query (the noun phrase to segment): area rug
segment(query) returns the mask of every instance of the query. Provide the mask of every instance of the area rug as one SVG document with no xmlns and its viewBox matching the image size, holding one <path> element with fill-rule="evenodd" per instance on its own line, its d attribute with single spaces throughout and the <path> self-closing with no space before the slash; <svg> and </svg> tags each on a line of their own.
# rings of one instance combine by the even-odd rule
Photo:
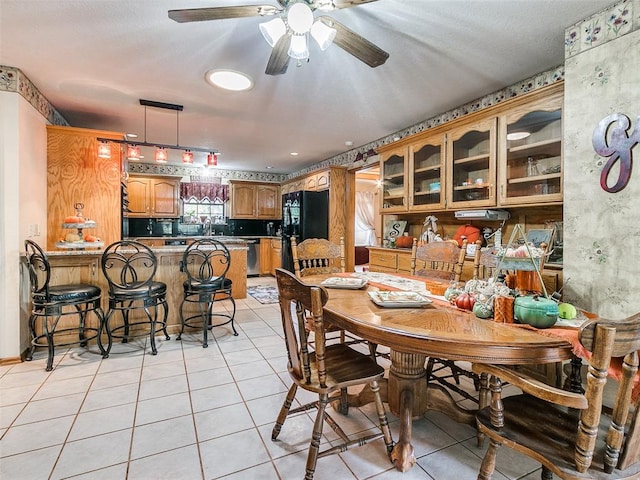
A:
<svg viewBox="0 0 640 480">
<path fill-rule="evenodd" d="M 256 286 L 251 286 L 247 287 L 247 293 L 255 299 L 262 304 L 271 304 L 278 303 L 278 292 L 276 287 L 270 286 L 265 286 L 260 285 Z"/>
</svg>

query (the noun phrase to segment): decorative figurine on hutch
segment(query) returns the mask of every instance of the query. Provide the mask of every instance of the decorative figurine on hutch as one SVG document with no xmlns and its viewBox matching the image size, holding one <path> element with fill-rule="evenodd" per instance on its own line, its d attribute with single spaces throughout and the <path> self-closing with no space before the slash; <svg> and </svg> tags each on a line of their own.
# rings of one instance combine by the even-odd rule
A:
<svg viewBox="0 0 640 480">
<path fill-rule="evenodd" d="M 105 245 L 98 237 L 91 234 L 84 234 L 82 229 L 89 229 L 96 228 L 97 225 L 95 221 L 85 218 L 82 212 L 84 204 L 79 202 L 74 204 L 75 211 L 75 215 L 67 216 L 62 224 L 62 229 L 72 229 L 77 231 L 68 233 L 55 244 L 56 248 L 69 249 L 99 248 Z"/>
<path fill-rule="evenodd" d="M 420 244 L 424 244 L 429 243 L 436 241 L 442 241 L 442 239 L 438 233 L 437 218 L 433 215 L 431 215 L 426 217 L 422 228 L 422 232 L 420 236 Z"/>
</svg>

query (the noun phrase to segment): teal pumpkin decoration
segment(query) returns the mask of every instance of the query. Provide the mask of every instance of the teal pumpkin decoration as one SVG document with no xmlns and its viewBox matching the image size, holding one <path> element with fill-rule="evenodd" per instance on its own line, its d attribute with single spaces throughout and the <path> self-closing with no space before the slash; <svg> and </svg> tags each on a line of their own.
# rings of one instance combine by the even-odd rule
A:
<svg viewBox="0 0 640 480">
<path fill-rule="evenodd" d="M 444 296 L 447 301 L 451 301 L 453 297 L 457 296 L 458 295 L 463 292 L 459 288 L 453 287 L 449 287 L 444 291 Z"/>
<path fill-rule="evenodd" d="M 483 319 L 489 318 L 493 316 L 493 311 L 490 305 L 486 303 L 476 302 L 474 305 L 472 310 L 476 317 Z"/>
</svg>

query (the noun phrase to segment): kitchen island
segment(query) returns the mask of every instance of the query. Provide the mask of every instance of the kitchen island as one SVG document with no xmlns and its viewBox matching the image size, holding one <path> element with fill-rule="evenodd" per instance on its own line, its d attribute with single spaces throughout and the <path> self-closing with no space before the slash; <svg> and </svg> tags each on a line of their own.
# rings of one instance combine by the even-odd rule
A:
<svg viewBox="0 0 640 480">
<path fill-rule="evenodd" d="M 86 249 L 82 250 L 56 250 L 47 252 L 52 270 L 51 285 L 75 283 L 90 283 L 99 286 L 102 290 L 102 306 L 106 314 L 108 307 L 108 284 L 101 268 L 101 259 L 104 249 Z M 162 246 L 150 247 L 157 257 L 158 265 L 155 280 L 166 283 L 167 287 L 167 300 L 169 311 L 168 320 L 169 332 L 173 334 L 178 333 L 180 324 L 179 309 L 183 296 L 183 283 L 187 276 L 180 271 L 180 264 L 186 245 Z M 233 281 L 233 299 L 246 299 L 247 291 L 247 249 L 246 242 L 237 238 L 223 237 L 215 239 L 221 240 L 229 250 L 231 257 L 231 265 L 226 277 Z M 28 276 L 23 279 L 22 289 L 25 293 L 29 291 Z M 30 311 L 30 305 L 23 305 L 23 311 Z M 26 293 L 23 297 L 25 302 L 29 302 L 29 297 Z M 192 305 L 185 306 L 185 312 L 189 312 Z M 141 312 L 135 312 L 136 316 Z M 116 323 L 121 319 L 117 318 Z M 63 318 L 61 322 L 67 320 Z"/>
</svg>

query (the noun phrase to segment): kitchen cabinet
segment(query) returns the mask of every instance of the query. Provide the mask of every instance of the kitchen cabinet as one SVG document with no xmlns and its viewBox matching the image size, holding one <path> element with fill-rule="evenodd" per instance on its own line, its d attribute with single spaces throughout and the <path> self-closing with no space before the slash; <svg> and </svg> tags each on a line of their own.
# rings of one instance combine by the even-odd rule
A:
<svg viewBox="0 0 640 480">
<path fill-rule="evenodd" d="M 271 275 L 275 276 L 275 268 L 281 268 L 282 264 L 282 251 L 281 253 L 282 246 L 282 242 L 281 238 L 272 238 L 269 245 L 270 251 L 270 271 Z"/>
<path fill-rule="evenodd" d="M 230 218 L 235 219 L 281 219 L 281 199 L 280 188 L 278 185 L 247 182 L 240 182 L 230 181 Z"/>
<path fill-rule="evenodd" d="M 444 182 L 445 162 L 445 138 L 443 134 L 436 134 L 423 139 L 409 146 L 409 167 L 411 174 L 409 188 L 409 211 L 439 210 L 445 208 Z"/>
<path fill-rule="evenodd" d="M 369 271 L 373 272 L 392 273 L 411 274 L 411 249 L 393 249 L 373 247 L 369 247 Z"/>
<path fill-rule="evenodd" d="M 408 163 L 409 149 L 405 144 L 396 148 L 382 152 L 380 159 L 380 167 L 382 188 L 381 203 L 381 212 L 385 213 L 402 212 L 406 212 L 408 208 L 408 185 L 407 181 L 409 172 Z"/>
<path fill-rule="evenodd" d="M 447 132 L 447 194 L 447 208 L 468 208 L 496 206 L 496 149 L 497 119 L 494 115 L 455 128 Z"/>
<path fill-rule="evenodd" d="M 129 203 L 127 216 L 131 218 L 170 218 L 179 216 L 179 178 L 165 177 L 144 177 L 131 175 L 127 184 Z"/>
<path fill-rule="evenodd" d="M 260 275 L 267 275 L 271 274 L 273 269 L 271 265 L 272 263 L 271 240 L 270 238 L 260 238 Z"/>
<path fill-rule="evenodd" d="M 309 191 L 321 191 L 326 190 L 330 188 L 330 170 L 320 172 L 316 173 L 306 176 L 304 180 L 304 190 Z"/>
<path fill-rule="evenodd" d="M 562 92 L 557 92 L 542 99 L 525 104 L 504 113 L 499 119 L 499 132 L 500 144 L 498 160 L 499 180 L 499 204 L 503 206 L 530 204 L 539 204 L 562 201 L 562 100 Z"/>
<path fill-rule="evenodd" d="M 121 239 L 121 179 L 122 165 L 121 144 L 110 142 L 111 158 L 101 158 L 97 156 L 98 138 L 117 140 L 124 138 L 124 134 L 104 131 L 51 125 L 47 127 L 47 229 L 46 250 L 55 250 L 57 241 L 69 232 L 61 227 L 66 217 L 75 213 L 74 203 L 84 203 L 83 212 L 85 218 L 96 221 L 96 228 L 90 231 L 107 245 Z"/>
</svg>

